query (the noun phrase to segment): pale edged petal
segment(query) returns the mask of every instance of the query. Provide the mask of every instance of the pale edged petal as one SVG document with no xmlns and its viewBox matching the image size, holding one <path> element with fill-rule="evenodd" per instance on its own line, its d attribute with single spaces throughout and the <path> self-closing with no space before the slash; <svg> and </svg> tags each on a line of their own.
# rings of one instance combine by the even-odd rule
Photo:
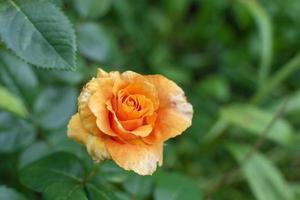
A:
<svg viewBox="0 0 300 200">
<path fill-rule="evenodd" d="M 108 151 L 107 150 L 106 146 L 104 142 L 104 136 L 99 136 L 89 135 L 86 140 L 86 147 L 89 154 L 95 162 L 99 162 L 106 159 L 110 159 L 110 155 Z"/>
<path fill-rule="evenodd" d="M 156 169 L 158 164 L 160 166 L 162 165 L 162 161 L 163 143 L 158 143 L 149 145 L 140 140 L 135 140 L 130 143 L 125 143 L 110 139 L 106 139 L 105 142 L 112 159 L 121 167 L 127 170 L 132 170 L 137 173 L 141 175 L 151 175 Z"/>
<path fill-rule="evenodd" d="M 150 75 L 146 77 L 150 82 L 156 86 L 158 94 L 160 105 L 157 111 L 157 117 L 153 132 L 147 137 L 143 140 L 152 143 L 156 141 L 156 140 L 163 141 L 181 134 L 190 126 L 191 126 L 193 113 L 193 108 L 191 104 L 187 102 L 186 98 L 182 89 L 176 84 L 172 81 L 160 75 Z"/>
</svg>

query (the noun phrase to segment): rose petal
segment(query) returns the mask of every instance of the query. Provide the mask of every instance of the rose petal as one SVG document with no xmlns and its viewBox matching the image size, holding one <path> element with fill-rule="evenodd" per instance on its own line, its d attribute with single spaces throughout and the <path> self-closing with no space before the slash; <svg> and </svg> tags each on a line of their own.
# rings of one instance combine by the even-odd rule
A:
<svg viewBox="0 0 300 200">
<path fill-rule="evenodd" d="M 143 95 L 150 99 L 152 101 L 154 109 L 157 109 L 159 104 L 157 91 L 156 90 L 155 86 L 150 83 L 145 77 L 141 75 L 131 71 L 127 71 L 123 73 L 122 73 L 119 79 L 116 79 L 113 89 L 115 95 L 122 89 L 126 88 L 126 92 L 127 91 L 132 94 L 136 94 Z"/>
<path fill-rule="evenodd" d="M 111 91 L 112 86 L 111 82 L 108 81 L 107 85 L 103 84 L 103 86 L 98 91 L 93 94 L 88 103 L 88 105 L 92 112 L 96 117 L 96 123 L 98 128 L 104 133 L 111 136 L 116 136 L 116 135 L 110 126 L 109 114 L 109 110 L 106 107 L 106 101 L 110 100 L 112 97 L 112 89 Z"/>
<path fill-rule="evenodd" d="M 88 152 L 91 156 L 92 158 L 95 162 L 99 162 L 105 159 L 109 159 L 110 157 L 110 155 L 108 151 L 107 150 L 106 146 L 104 142 L 104 138 L 103 136 L 99 136 L 89 135 L 87 138 L 86 143 L 86 147 Z"/>
<path fill-rule="evenodd" d="M 139 136 L 144 137 L 149 135 L 152 131 L 152 125 L 150 124 L 143 125 L 131 131 L 125 129 L 117 117 L 116 114 L 113 109 L 110 101 L 106 102 L 107 108 L 110 112 L 112 116 L 110 121 L 114 131 L 118 133 L 119 135 L 125 139 L 132 139 L 136 137 L 134 136 Z"/>
<path fill-rule="evenodd" d="M 140 140 L 135 140 L 134 143 L 124 143 L 116 141 L 111 139 L 106 139 L 105 143 L 112 158 L 119 166 L 127 170 L 132 170 L 137 173 L 141 175 L 151 175 L 156 169 L 158 164 L 160 167 L 162 164 L 162 153 L 163 145 L 162 143 L 158 143 L 151 145 L 146 144 Z"/>
<path fill-rule="evenodd" d="M 83 126 L 90 132 L 96 135 L 100 134 L 100 130 L 98 128 L 96 124 L 96 118 L 93 114 L 88 106 L 88 102 L 91 96 L 99 89 L 99 85 L 97 79 L 94 78 L 88 82 L 84 87 L 82 90 L 78 99 L 78 109 Z"/>
<path fill-rule="evenodd" d="M 73 115 L 68 125 L 68 129 L 67 133 L 68 137 L 69 137 L 80 143 L 85 144 L 89 135 L 88 131 L 84 128 L 81 121 L 78 113 L 74 114 L 76 115 Z"/>
<path fill-rule="evenodd" d="M 156 141 L 163 141 L 181 134 L 185 130 L 190 126 L 191 126 L 193 111 L 192 105 L 187 102 L 183 90 L 172 81 L 160 75 L 150 75 L 146 77 L 151 83 L 155 85 L 157 90 L 160 104 L 159 108 L 157 112 L 157 117 L 154 129 L 152 133 L 147 137 L 146 136 L 145 141 L 152 143 Z"/>
<path fill-rule="evenodd" d="M 128 120 L 124 121 L 120 121 L 121 124 L 123 128 L 129 131 L 131 131 L 143 125 L 143 120 L 144 122 L 143 118 L 139 118 L 141 119 Z"/>
</svg>

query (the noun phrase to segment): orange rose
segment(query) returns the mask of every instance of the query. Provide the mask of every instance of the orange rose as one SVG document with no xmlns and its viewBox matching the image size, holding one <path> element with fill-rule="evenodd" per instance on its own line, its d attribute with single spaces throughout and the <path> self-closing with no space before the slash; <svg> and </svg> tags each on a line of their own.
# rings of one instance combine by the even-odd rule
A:
<svg viewBox="0 0 300 200">
<path fill-rule="evenodd" d="M 131 71 L 127 71 L 121 74 L 115 71 L 108 73 L 99 68 L 97 76 L 88 82 L 83 89 L 78 99 L 78 112 L 71 119 L 68 126 L 68 136 L 86 146 L 88 152 L 94 160 L 99 162 L 104 159 L 113 159 L 118 165 L 127 170 L 132 170 L 141 175 L 147 175 L 151 174 L 156 170 L 157 164 L 162 165 L 162 160 L 163 142 L 180 134 L 191 125 L 193 110 L 192 106 L 187 102 L 183 91 L 175 83 L 160 75 L 153 75 L 143 76 Z"/>
</svg>

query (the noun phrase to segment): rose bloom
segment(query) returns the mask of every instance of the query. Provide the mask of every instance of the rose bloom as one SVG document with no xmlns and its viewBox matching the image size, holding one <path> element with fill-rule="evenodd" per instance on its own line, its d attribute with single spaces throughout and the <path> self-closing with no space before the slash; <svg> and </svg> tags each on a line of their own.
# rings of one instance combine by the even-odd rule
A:
<svg viewBox="0 0 300 200">
<path fill-rule="evenodd" d="M 127 71 L 122 73 L 115 71 L 108 73 L 99 69 L 96 77 L 91 80 L 84 86 L 78 99 L 78 112 L 71 119 L 68 126 L 68 136 L 78 142 L 84 144 L 94 161 L 99 162 L 105 159 L 112 159 L 121 167 L 127 170 L 132 170 L 141 175 L 151 175 L 156 169 L 157 165 L 161 166 L 162 162 L 163 142 L 171 138 L 179 135 L 191 125 L 193 110 L 192 105 L 188 103 L 182 89 L 172 81 L 160 75 L 150 75 L 144 76 L 131 71 Z"/>
</svg>

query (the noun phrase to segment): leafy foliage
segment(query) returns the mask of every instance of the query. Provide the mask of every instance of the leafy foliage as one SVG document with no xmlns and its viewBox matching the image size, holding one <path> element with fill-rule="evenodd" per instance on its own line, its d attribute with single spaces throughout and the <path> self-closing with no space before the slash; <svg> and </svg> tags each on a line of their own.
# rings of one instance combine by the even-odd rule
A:
<svg viewBox="0 0 300 200">
<path fill-rule="evenodd" d="M 75 67 L 75 52 L 76 48 L 75 41 L 75 36 L 70 23 L 64 15 L 53 5 L 45 1 L 21 1 L 10 0 L 3 3 L 5 4 L 0 16 L 0 34 L 2 39 L 10 49 L 11 49 L 21 58 L 30 63 L 38 66 L 48 68 L 71 69 Z"/>
<path fill-rule="evenodd" d="M 300 138 L 300 95 L 299 91 L 300 69 L 299 38 L 300 32 L 299 23 L 300 4 L 298 0 L 251 1 L 243 0 L 165 0 L 161 1 L 65 0 L 0 0 L 0 176 L 0 199 L 54 199 L 95 200 L 166 199 L 275 200 L 296 200 L 300 198 L 299 146 Z M 81 88 L 95 73 L 97 66 L 109 70 L 131 70 L 146 74 L 162 74 L 173 80 L 183 88 L 194 107 L 193 125 L 180 137 L 167 142 L 164 147 L 164 165 L 152 176 L 144 177 L 125 171 L 108 160 L 95 166 L 84 148 L 67 138 L 66 129 L 69 118 L 76 112 L 77 98 Z"/>
</svg>

